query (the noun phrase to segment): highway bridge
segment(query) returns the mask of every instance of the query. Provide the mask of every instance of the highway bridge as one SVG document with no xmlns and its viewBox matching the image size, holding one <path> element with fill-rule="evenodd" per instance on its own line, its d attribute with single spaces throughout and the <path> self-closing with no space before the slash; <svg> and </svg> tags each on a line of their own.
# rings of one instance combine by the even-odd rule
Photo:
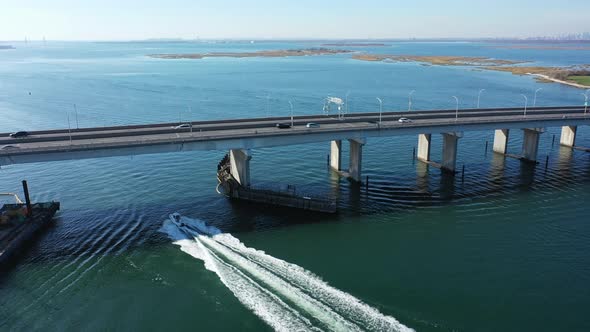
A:
<svg viewBox="0 0 590 332">
<path fill-rule="evenodd" d="M 344 118 L 324 115 L 203 121 L 194 122 L 181 128 L 179 123 L 168 123 L 106 127 L 33 131 L 23 138 L 11 138 L 8 133 L 0 133 L 0 165 L 133 155 L 203 150 L 229 150 L 235 178 L 244 185 L 250 185 L 249 172 L 250 149 L 320 142 L 330 142 L 330 165 L 340 172 L 340 152 L 343 140 L 350 141 L 350 164 L 346 173 L 352 180 L 361 181 L 362 148 L 367 138 L 403 135 L 418 135 L 417 159 L 430 163 L 430 143 L 432 134 L 442 134 L 443 139 L 441 168 L 451 172 L 455 171 L 458 141 L 465 131 L 495 130 L 493 150 L 498 153 L 505 153 L 510 129 L 524 130 L 522 160 L 536 161 L 539 136 L 546 127 L 562 127 L 560 144 L 574 147 L 577 126 L 590 124 L 590 118 L 583 106 L 559 107 L 511 108 L 446 110 L 346 114 Z M 290 128 L 281 129 L 276 127 L 277 123 L 293 124 Z M 320 127 L 308 128 L 307 123 L 316 123 Z M 410 122 L 399 122 L 402 117 L 410 119 Z"/>
</svg>

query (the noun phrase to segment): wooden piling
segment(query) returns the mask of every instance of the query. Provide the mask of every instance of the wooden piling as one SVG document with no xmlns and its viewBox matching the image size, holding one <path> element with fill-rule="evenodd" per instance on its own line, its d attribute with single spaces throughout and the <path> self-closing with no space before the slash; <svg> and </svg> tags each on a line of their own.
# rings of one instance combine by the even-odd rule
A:
<svg viewBox="0 0 590 332">
<path fill-rule="evenodd" d="M 27 215 L 28 217 L 32 217 L 33 213 L 30 197 L 28 187 L 27 181 L 23 179 L 22 183 L 25 199 L 27 210 Z"/>
<path fill-rule="evenodd" d="M 462 170 L 462 180 L 460 181 L 464 182 L 465 170 L 465 166 L 463 163 Z"/>
</svg>

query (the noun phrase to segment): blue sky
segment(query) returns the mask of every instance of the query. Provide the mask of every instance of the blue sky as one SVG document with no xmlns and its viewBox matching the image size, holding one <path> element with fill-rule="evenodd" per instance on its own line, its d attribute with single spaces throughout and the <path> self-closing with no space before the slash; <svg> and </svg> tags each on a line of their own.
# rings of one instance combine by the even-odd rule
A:
<svg viewBox="0 0 590 332">
<path fill-rule="evenodd" d="M 104 0 L 98 1 L 76 0 L 2 0 L 0 4 L 0 40 L 40 39 L 44 36 L 50 40 L 121 40 L 155 38 L 269 38 L 368 38 L 521 37 L 590 31 L 590 0 L 547 1 L 543 0 L 491 0 L 483 2 L 460 0 L 439 1 L 435 0 L 366 0 L 362 1 L 342 0 L 310 0 L 290 1 L 252 0 L 248 1 L 228 0 L 201 1 L 179 0 Z"/>
</svg>

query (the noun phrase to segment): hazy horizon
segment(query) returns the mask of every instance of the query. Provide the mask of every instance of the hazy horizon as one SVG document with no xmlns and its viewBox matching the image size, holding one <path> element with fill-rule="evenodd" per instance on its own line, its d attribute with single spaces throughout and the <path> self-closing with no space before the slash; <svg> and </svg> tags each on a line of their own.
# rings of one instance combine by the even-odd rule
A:
<svg viewBox="0 0 590 332">
<path fill-rule="evenodd" d="M 169 0 L 165 6 L 154 0 L 120 2 L 111 0 L 91 4 L 68 0 L 56 0 L 49 3 L 39 0 L 32 0 L 25 4 L 21 1 L 7 0 L 2 9 L 3 17 L 0 21 L 0 40 L 7 41 L 31 40 L 90 41 L 124 41 L 154 39 L 236 39 L 277 40 L 288 39 L 361 40 L 382 39 L 450 39 L 521 38 L 541 36 L 553 36 L 590 31 L 590 21 L 586 19 L 590 6 L 587 1 L 572 0 L 566 6 L 555 2 L 526 0 L 516 3 L 506 0 L 500 0 L 490 4 L 474 3 L 464 0 L 450 0 L 443 5 L 433 0 L 422 0 L 411 3 L 394 3 L 383 0 L 368 0 L 361 4 L 350 0 L 340 1 L 331 0 L 320 2 L 305 0 L 294 3 L 278 3 L 268 0 L 256 0 L 245 4 L 236 0 L 221 0 L 215 3 L 184 0 Z"/>
</svg>

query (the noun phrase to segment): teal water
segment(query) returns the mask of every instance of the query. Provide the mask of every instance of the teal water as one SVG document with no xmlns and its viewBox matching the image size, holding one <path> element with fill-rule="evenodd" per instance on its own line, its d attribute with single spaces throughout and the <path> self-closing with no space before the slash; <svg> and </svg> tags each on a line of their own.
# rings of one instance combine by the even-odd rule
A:
<svg viewBox="0 0 590 332">
<path fill-rule="evenodd" d="M 363 174 L 370 176 L 369 187 L 352 185 L 325 168 L 329 143 L 252 150 L 252 182 L 261 188 L 293 183 L 300 192 L 338 197 L 341 214 L 329 217 L 229 202 L 215 193 L 215 167 L 225 151 L 197 152 L 7 166 L 0 168 L 0 191 L 20 191 L 20 180 L 27 178 L 35 201 L 58 199 L 63 205 L 55 224 L 10 268 L 0 274 L 0 330 L 272 330 L 274 326 L 255 308 L 268 308 L 277 298 L 287 304 L 272 317 L 302 317 L 320 329 L 338 329 L 321 317 L 339 317 L 367 329 L 356 312 L 342 312 L 313 286 L 319 279 L 335 290 L 350 295 L 385 317 L 418 331 L 518 331 L 589 330 L 586 308 L 590 306 L 590 229 L 587 219 L 590 190 L 590 154 L 552 145 L 553 134 L 559 136 L 559 128 L 549 128 L 541 137 L 538 166 L 524 165 L 516 160 L 500 158 L 484 150 L 485 142 L 494 140 L 491 132 L 466 132 L 459 145 L 459 166 L 466 165 L 465 179 L 453 178 L 411 160 L 416 136 L 370 139 L 364 149 Z M 164 60 L 148 58 L 145 54 L 251 50 L 314 47 L 320 43 L 48 43 L 16 44 L 17 50 L 0 51 L 0 132 L 66 127 L 75 124 L 75 103 L 79 127 L 153 122 L 289 115 L 289 99 L 293 102 L 296 114 L 319 114 L 324 96 L 349 94 L 351 112 L 376 111 L 376 97 L 382 97 L 386 110 L 406 110 L 408 94 L 413 89 L 413 109 L 454 108 L 454 94 L 465 108 L 475 106 L 478 90 L 483 88 L 481 107 L 523 106 L 522 92 L 531 98 L 538 87 L 537 106 L 582 104 L 581 90 L 554 84 L 537 83 L 531 78 L 467 68 L 359 62 L 347 55 L 295 58 Z M 527 61 L 543 65 L 566 65 L 589 62 L 590 51 L 500 49 L 485 43 L 393 43 L 388 47 L 358 50 L 380 53 L 484 56 Z M 240 249 L 217 260 L 228 270 L 214 272 L 202 260 L 184 251 L 162 227 L 172 212 L 209 223 L 242 243 Z M 293 264 L 316 277 L 298 288 L 329 307 L 320 312 L 318 304 L 304 306 L 304 296 L 286 292 L 289 276 L 268 277 L 265 271 L 277 272 L 274 263 L 264 266 L 240 260 L 246 249 L 264 251 L 269 257 Z M 249 293 L 228 281 L 243 275 L 254 280 L 266 297 L 241 296 Z M 590 130 L 580 126 L 577 145 L 590 147 Z M 518 154 L 523 135 L 513 131 L 509 149 Z M 440 159 L 440 137 L 434 136 L 433 159 Z M 219 254 L 218 244 L 209 242 L 210 251 Z"/>
</svg>

